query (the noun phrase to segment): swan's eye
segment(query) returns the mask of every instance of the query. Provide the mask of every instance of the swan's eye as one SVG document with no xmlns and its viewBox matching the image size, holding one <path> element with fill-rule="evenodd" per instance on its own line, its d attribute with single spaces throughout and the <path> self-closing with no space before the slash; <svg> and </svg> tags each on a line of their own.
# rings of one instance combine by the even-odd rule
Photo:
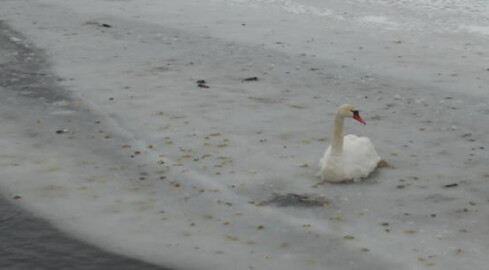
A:
<svg viewBox="0 0 489 270">
<path fill-rule="evenodd" d="M 359 115 L 359 111 L 357 110 L 351 110 L 351 112 L 355 115 Z"/>
</svg>

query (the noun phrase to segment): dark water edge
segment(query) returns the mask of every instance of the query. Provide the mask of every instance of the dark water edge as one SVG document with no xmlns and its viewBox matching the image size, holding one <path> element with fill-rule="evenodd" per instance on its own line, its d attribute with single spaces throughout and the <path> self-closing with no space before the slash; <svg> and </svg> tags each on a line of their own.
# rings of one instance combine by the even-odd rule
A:
<svg viewBox="0 0 489 270">
<path fill-rule="evenodd" d="M 168 268 L 163 268 L 133 259 L 121 256 L 104 251 L 98 248 L 79 241 L 61 232 L 45 221 L 35 217 L 30 213 L 14 205 L 5 198 L 0 197 L 0 270 L 59 270 L 63 269 L 84 270 L 90 269 L 113 270 L 137 269 L 138 270 L 168 270 Z"/>
<path fill-rule="evenodd" d="M 146 270 L 168 270 L 168 269 L 105 251 L 99 248 L 75 239 L 53 227 L 50 223 L 15 205 L 15 198 L 7 198 L 0 196 L 0 270 L 87 270 L 91 269 L 110 270 L 123 270 L 127 269 Z M 48 104 L 61 100 L 70 100 L 70 94 L 57 83 L 58 79 L 49 71 L 49 64 L 42 52 L 38 50 L 19 33 L 10 28 L 6 23 L 0 20 L 0 98 L 6 98 L 8 93 L 18 95 L 38 104 Z"/>
</svg>

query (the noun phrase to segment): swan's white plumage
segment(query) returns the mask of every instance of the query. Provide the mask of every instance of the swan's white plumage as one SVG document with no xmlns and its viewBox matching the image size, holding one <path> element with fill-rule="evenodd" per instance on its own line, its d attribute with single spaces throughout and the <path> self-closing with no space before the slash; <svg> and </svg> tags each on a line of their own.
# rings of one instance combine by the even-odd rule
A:
<svg viewBox="0 0 489 270">
<path fill-rule="evenodd" d="M 339 155 L 331 155 L 331 146 L 328 147 L 323 157 L 319 160 L 320 170 L 319 175 L 322 180 L 327 180 L 333 182 L 338 182 L 361 179 L 367 177 L 377 167 L 378 163 L 381 159 L 370 139 L 366 137 L 359 137 L 351 134 L 344 136 L 343 152 Z"/>
<path fill-rule="evenodd" d="M 353 105 L 345 104 L 339 107 L 335 117 L 333 133 L 331 144 L 327 149 L 324 155 L 319 162 L 320 170 L 318 175 L 322 180 L 326 180 L 332 182 L 339 182 L 362 179 L 366 177 L 377 168 L 378 164 L 381 159 L 370 139 L 366 137 L 361 137 L 354 135 L 347 135 L 343 137 L 343 123 L 345 118 L 352 118 L 364 124 L 366 122 L 360 117 L 358 109 L 357 111 Z"/>
</svg>

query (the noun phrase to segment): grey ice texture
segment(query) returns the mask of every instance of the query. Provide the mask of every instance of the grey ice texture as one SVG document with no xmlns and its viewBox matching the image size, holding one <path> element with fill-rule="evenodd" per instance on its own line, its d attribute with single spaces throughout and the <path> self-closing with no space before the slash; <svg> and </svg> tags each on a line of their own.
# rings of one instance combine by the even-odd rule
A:
<svg viewBox="0 0 489 270">
<path fill-rule="evenodd" d="M 2 79 L 0 137 L 0 185 L 4 196 L 51 222 L 60 229 L 102 248 L 157 264 L 200 269 L 444 269 L 487 269 L 489 248 L 489 156 L 488 152 L 489 112 L 489 8 L 485 1 L 427 1 L 213 0 L 191 1 L 121 0 L 77 1 L 55 0 L 1 0 L 1 19 L 13 28 L 8 42 L 31 50 L 29 54 L 0 54 L 0 65 L 24 62 Z M 315 175 L 318 161 L 330 141 L 333 116 L 338 105 L 348 102 L 359 108 L 368 125 L 346 122 L 346 132 L 370 137 L 381 156 L 395 168 L 383 168 L 362 182 L 338 185 L 319 182 Z M 330 201 L 323 207 L 283 207 L 261 204 L 276 194 L 310 194 Z M 33 65 L 43 86 L 29 87 Z M 200 79 L 209 88 L 197 87 Z M 35 89 L 47 89 L 45 93 L 37 93 Z M 257 81 L 242 81 L 257 76 Z"/>
</svg>

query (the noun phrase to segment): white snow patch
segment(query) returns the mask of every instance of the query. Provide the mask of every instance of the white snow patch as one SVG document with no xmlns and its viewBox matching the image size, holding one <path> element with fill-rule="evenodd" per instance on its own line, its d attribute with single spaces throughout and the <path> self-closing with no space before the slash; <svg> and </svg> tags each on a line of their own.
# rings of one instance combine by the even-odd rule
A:
<svg viewBox="0 0 489 270">
<path fill-rule="evenodd" d="M 460 30 L 470 32 L 468 33 L 473 33 L 481 35 L 487 37 L 489 37 L 489 26 L 471 25 L 462 25 L 464 26 L 460 26 Z"/>
</svg>

